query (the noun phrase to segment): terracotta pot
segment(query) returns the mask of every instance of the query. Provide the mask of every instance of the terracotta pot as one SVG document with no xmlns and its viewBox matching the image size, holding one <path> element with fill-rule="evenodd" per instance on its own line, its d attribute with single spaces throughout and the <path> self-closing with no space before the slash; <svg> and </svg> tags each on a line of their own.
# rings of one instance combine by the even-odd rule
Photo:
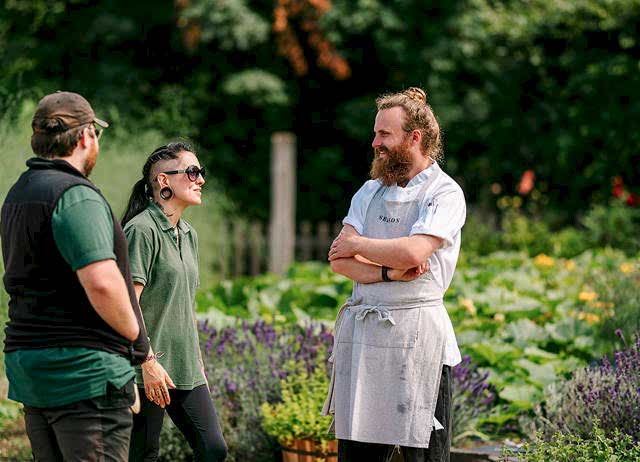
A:
<svg viewBox="0 0 640 462">
<path fill-rule="evenodd" d="M 338 444 L 337 440 L 327 441 L 328 448 L 327 453 L 323 452 L 322 449 L 321 443 L 310 440 L 294 440 L 292 444 L 282 447 L 283 462 L 317 462 L 321 461 L 326 462 L 337 462 L 337 452 Z M 326 455 L 329 454 L 336 454 L 334 455 Z"/>
</svg>

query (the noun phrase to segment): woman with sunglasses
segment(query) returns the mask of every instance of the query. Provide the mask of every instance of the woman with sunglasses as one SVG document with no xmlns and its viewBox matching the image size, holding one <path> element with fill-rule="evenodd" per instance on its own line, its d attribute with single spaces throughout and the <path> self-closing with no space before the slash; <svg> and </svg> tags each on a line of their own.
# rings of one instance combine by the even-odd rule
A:
<svg viewBox="0 0 640 462">
<path fill-rule="evenodd" d="M 136 381 L 148 399 L 144 399 L 140 413 L 135 415 L 130 450 L 130 461 L 155 461 L 158 457 L 160 436 L 165 410 L 191 446 L 197 461 L 221 461 L 225 459 L 227 450 L 218 419 L 210 397 L 200 350 L 195 315 L 195 293 L 198 286 L 198 248 L 196 231 L 180 217 L 187 207 L 200 204 L 205 172 L 201 167 L 192 147 L 185 142 L 175 142 L 158 148 L 148 157 L 142 170 L 142 178 L 134 185 L 122 223 L 128 242 L 132 276 L 152 347 L 149 357 L 137 371 Z"/>
</svg>

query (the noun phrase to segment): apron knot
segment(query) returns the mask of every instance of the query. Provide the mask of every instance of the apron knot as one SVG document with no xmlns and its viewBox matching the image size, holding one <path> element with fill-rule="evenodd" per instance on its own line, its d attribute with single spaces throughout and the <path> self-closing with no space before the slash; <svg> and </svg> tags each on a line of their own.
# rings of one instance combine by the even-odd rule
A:
<svg viewBox="0 0 640 462">
<path fill-rule="evenodd" d="M 393 325 L 397 325 L 391 313 L 388 309 L 378 306 L 372 306 L 359 311 L 355 314 L 355 319 L 359 321 L 363 321 L 368 314 L 373 313 L 377 313 L 379 321 L 387 321 Z"/>
</svg>

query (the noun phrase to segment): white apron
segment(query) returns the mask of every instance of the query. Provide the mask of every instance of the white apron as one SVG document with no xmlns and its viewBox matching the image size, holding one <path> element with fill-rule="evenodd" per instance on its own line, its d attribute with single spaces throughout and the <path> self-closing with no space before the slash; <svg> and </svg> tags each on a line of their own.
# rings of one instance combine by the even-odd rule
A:
<svg viewBox="0 0 640 462">
<path fill-rule="evenodd" d="M 333 368 L 329 392 L 323 408 L 323 415 L 334 414 L 334 419 L 330 431 L 335 431 L 337 438 L 364 442 L 427 448 L 432 430 L 442 428 L 434 416 L 444 356 L 448 316 L 442 302 L 443 290 L 428 272 L 421 277 L 411 282 L 385 282 L 366 284 L 354 283 L 352 296 L 339 311 L 334 331 Z M 384 194 L 389 188 L 379 187 L 367 210 L 363 231 L 364 236 L 372 238 L 395 238 L 408 236 L 412 226 L 418 218 L 420 199 L 438 175 L 438 169 L 427 180 L 414 200 L 401 202 L 384 200 Z"/>
</svg>

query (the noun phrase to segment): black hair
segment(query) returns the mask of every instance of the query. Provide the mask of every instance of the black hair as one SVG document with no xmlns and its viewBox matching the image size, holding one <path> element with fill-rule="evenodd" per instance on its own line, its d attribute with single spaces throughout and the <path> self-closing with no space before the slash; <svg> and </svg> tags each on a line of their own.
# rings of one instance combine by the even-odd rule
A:
<svg viewBox="0 0 640 462">
<path fill-rule="evenodd" d="M 121 225 L 124 227 L 127 222 L 140 213 L 148 206 L 149 200 L 153 198 L 153 190 L 150 175 L 153 165 L 160 160 L 170 160 L 178 158 L 179 153 L 185 151 L 190 152 L 195 154 L 194 148 L 189 144 L 185 142 L 174 142 L 157 148 L 150 154 L 145 163 L 142 170 L 142 178 L 134 184 L 126 209 L 121 220 Z"/>
</svg>

